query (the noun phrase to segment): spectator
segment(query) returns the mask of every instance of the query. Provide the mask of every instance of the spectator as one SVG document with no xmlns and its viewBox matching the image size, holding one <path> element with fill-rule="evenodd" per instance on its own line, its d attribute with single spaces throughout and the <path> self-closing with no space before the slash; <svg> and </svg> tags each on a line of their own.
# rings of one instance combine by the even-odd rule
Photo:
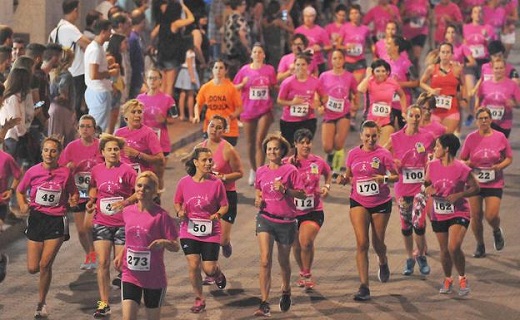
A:
<svg viewBox="0 0 520 320">
<path fill-rule="evenodd" d="M 63 17 L 58 23 L 57 27 L 51 31 L 49 38 L 49 42 L 58 43 L 65 47 L 71 48 L 74 52 L 74 62 L 69 70 L 74 78 L 75 90 L 77 94 L 76 96 L 75 107 L 77 119 L 82 115 L 89 112 L 88 110 L 82 109 L 84 93 L 86 89 L 85 78 L 84 51 L 91 41 L 86 36 L 85 37 L 75 25 L 79 16 L 79 0 L 64 0 L 62 4 Z"/>
<path fill-rule="evenodd" d="M 13 29 L 6 25 L 0 25 L 0 45 L 4 45 L 10 47 L 12 47 L 13 41 Z"/>
<path fill-rule="evenodd" d="M 211 59 L 216 60 L 221 58 L 221 49 L 223 37 L 221 30 L 224 24 L 224 16 L 225 6 L 223 0 L 212 0 L 210 7 L 208 21 L 208 37 L 210 41 L 211 51 Z"/>
<path fill-rule="evenodd" d="M 102 18 L 105 19 L 109 19 L 108 13 L 111 8 L 114 7 L 117 1 L 118 0 L 103 0 L 105 1 L 101 1 L 96 7 L 96 10 L 100 12 L 102 14 Z"/>
<path fill-rule="evenodd" d="M 112 89 L 111 85 L 110 78 L 119 74 L 119 65 L 114 62 L 109 66 L 103 46 L 104 43 L 109 40 L 111 34 L 110 29 L 110 21 L 102 19 L 94 23 L 94 32 L 96 36 L 86 49 L 85 54 L 85 82 L 87 86 L 85 93 L 85 99 L 89 110 L 89 114 L 93 116 L 102 131 L 106 131 L 108 127 L 109 115 L 111 107 L 111 93 Z"/>
<path fill-rule="evenodd" d="M 132 29 L 128 41 L 129 57 L 132 68 L 129 86 L 129 98 L 132 99 L 136 97 L 141 91 L 144 79 L 144 70 L 145 66 L 144 61 L 144 41 L 141 34 L 146 26 L 146 21 L 144 13 L 140 9 L 136 9 L 131 13 Z"/>
<path fill-rule="evenodd" d="M 126 90 L 127 84 L 125 75 L 128 71 L 124 65 L 123 60 L 124 54 L 127 53 L 128 43 L 126 37 L 123 35 L 115 33 L 111 36 L 106 49 L 108 60 L 112 60 L 120 66 L 120 73 L 116 76 L 112 77 L 112 95 L 110 116 L 109 125 L 107 132 L 113 134 L 119 115 L 119 109 L 122 102 L 127 100 Z"/>
<path fill-rule="evenodd" d="M 102 18 L 102 14 L 98 11 L 94 10 L 92 10 L 87 13 L 86 20 L 86 24 L 85 29 L 83 33 L 85 37 L 86 37 L 91 41 L 94 39 L 95 35 L 92 28 L 93 28 L 93 24 L 98 20 Z"/>
<path fill-rule="evenodd" d="M 25 53 L 25 41 L 21 38 L 17 38 L 19 37 L 15 38 L 14 38 L 13 42 L 12 51 L 12 57 L 11 61 L 13 62 L 20 56 L 24 55 Z"/>
<path fill-rule="evenodd" d="M 248 5 L 245 0 L 230 0 L 230 6 L 232 10 L 225 23 L 224 30 L 225 53 L 229 66 L 229 77 L 233 79 L 241 66 L 242 66 L 250 61 L 251 49 L 250 29 L 244 14 Z"/>
<path fill-rule="evenodd" d="M 15 61 L 12 60 L 12 50 L 10 47 L 1 45 L 3 46 L 0 46 L 0 82 L 3 83 L 5 82 L 7 75 L 11 66 L 11 63 Z"/>
</svg>

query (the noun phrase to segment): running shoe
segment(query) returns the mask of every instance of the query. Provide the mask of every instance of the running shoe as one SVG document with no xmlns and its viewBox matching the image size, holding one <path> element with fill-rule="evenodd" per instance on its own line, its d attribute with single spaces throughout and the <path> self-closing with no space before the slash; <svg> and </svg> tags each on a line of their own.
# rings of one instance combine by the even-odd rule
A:
<svg viewBox="0 0 520 320">
<path fill-rule="evenodd" d="M 112 280 L 112 284 L 115 288 L 116 287 L 120 289 L 121 287 L 121 280 L 122 274 L 120 273 Z"/>
<path fill-rule="evenodd" d="M 206 301 L 197 297 L 195 300 L 194 304 L 190 309 L 191 312 L 194 313 L 200 313 L 204 311 L 206 306 L 205 302 Z"/>
<path fill-rule="evenodd" d="M 85 260 L 84 262 L 80 264 L 80 270 L 86 270 L 90 269 L 91 260 L 91 256 L 90 253 L 85 255 Z"/>
<path fill-rule="evenodd" d="M 96 254 L 94 251 L 90 253 L 90 261 L 89 270 L 93 270 L 97 269 L 97 259 Z"/>
<path fill-rule="evenodd" d="M 215 284 L 215 279 L 214 277 L 206 276 L 202 283 L 204 285 L 211 285 Z"/>
<path fill-rule="evenodd" d="M 469 294 L 470 292 L 470 288 L 468 284 L 468 280 L 467 280 L 466 276 L 459 276 L 459 290 L 458 295 L 461 296 L 465 296 Z"/>
<path fill-rule="evenodd" d="M 473 255 L 474 258 L 478 258 L 485 257 L 486 255 L 485 249 L 485 245 L 483 244 L 479 245 L 477 245 L 477 247 Z"/>
<path fill-rule="evenodd" d="M 356 301 L 367 301 L 371 299 L 370 295 L 370 291 L 368 287 L 368 286 L 361 284 L 363 285 L 360 285 L 358 292 L 355 294 L 353 299 Z"/>
<path fill-rule="evenodd" d="M 416 260 L 419 267 L 419 270 L 422 275 L 429 275 L 431 270 L 430 271 L 430 267 L 428 264 L 426 256 L 417 256 Z"/>
<path fill-rule="evenodd" d="M 315 283 L 310 274 L 309 273 L 309 277 L 305 279 L 305 283 L 304 285 L 306 290 L 310 290 L 314 289 L 315 285 Z"/>
<path fill-rule="evenodd" d="M 289 291 L 283 291 L 279 303 L 279 307 L 281 312 L 287 312 L 290 308 L 292 303 L 291 296 L 291 292 Z"/>
<path fill-rule="evenodd" d="M 248 181 L 248 184 L 251 186 L 253 186 L 255 182 L 256 178 L 256 172 L 254 170 L 250 169 Z"/>
<path fill-rule="evenodd" d="M 413 258 L 408 258 L 405 263 L 405 267 L 402 274 L 406 276 L 412 275 L 414 271 L 415 261 Z"/>
<path fill-rule="evenodd" d="M 297 287 L 304 288 L 302 287 L 306 287 L 305 286 L 306 279 L 304 273 L 300 272 L 299 277 L 299 278 L 296 282 Z"/>
<path fill-rule="evenodd" d="M 3 253 L 1 253 L 0 256 L 0 283 L 5 279 L 7 270 L 7 266 L 9 259 L 7 255 Z"/>
<path fill-rule="evenodd" d="M 268 302 L 264 301 L 262 301 L 259 306 L 259 308 L 255 311 L 254 316 L 258 316 L 269 317 L 271 316 L 270 310 L 270 306 Z"/>
<path fill-rule="evenodd" d="M 215 283 L 216 285 L 219 289 L 224 289 L 226 287 L 227 281 L 226 277 L 225 276 L 221 270 L 219 274 L 215 279 Z"/>
<path fill-rule="evenodd" d="M 500 251 L 504 248 L 505 242 L 504 233 L 502 229 L 502 228 L 497 229 L 499 230 L 493 231 L 494 242 L 494 246 L 495 250 Z"/>
<path fill-rule="evenodd" d="M 49 315 L 48 309 L 46 304 L 38 303 L 37 308 L 35 312 L 34 318 L 37 319 L 47 318 Z"/>
<path fill-rule="evenodd" d="M 232 254 L 232 246 L 230 242 L 229 244 L 222 246 L 222 253 L 225 258 L 229 258 Z"/>
<path fill-rule="evenodd" d="M 99 301 L 97 303 L 97 307 L 95 312 L 93 315 L 94 318 L 102 318 L 110 314 L 111 312 L 110 307 L 107 302 Z"/>
<path fill-rule="evenodd" d="M 446 277 L 443 282 L 443 284 L 439 291 L 440 294 L 448 294 L 452 292 L 453 283 L 453 279 L 450 277 Z"/>
<path fill-rule="evenodd" d="M 388 263 L 386 263 L 379 266 L 378 277 L 379 281 L 383 283 L 389 282 L 388 281 L 390 277 L 390 271 L 388 265 Z"/>
</svg>

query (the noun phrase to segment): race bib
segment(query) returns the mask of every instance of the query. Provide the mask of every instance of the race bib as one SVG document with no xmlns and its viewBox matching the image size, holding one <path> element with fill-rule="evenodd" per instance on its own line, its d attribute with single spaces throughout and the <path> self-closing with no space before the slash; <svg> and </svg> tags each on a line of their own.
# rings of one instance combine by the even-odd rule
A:
<svg viewBox="0 0 520 320">
<path fill-rule="evenodd" d="M 326 109 L 327 109 L 334 112 L 343 112 L 344 110 L 344 99 L 340 99 L 334 98 L 329 96 L 329 98 L 326 104 Z"/>
<path fill-rule="evenodd" d="M 363 46 L 360 44 L 352 44 L 352 47 L 348 49 L 347 48 L 346 54 L 350 56 L 358 56 L 362 54 L 363 52 Z"/>
<path fill-rule="evenodd" d="M 191 234 L 198 237 L 207 236 L 211 235 L 212 234 L 212 230 L 213 224 L 211 220 L 201 219 L 190 219 L 188 222 L 188 227 L 187 231 Z"/>
<path fill-rule="evenodd" d="M 387 117 L 390 115 L 391 111 L 391 106 L 385 103 L 373 103 L 372 106 L 372 115 L 380 117 Z"/>
<path fill-rule="evenodd" d="M 78 190 L 88 190 L 91 178 L 91 173 L 89 172 L 77 172 L 74 177 L 75 183 Z"/>
<path fill-rule="evenodd" d="M 308 113 L 309 107 L 309 105 L 307 104 L 299 104 L 295 105 L 291 105 L 290 108 L 290 115 L 294 117 L 306 117 Z"/>
<path fill-rule="evenodd" d="M 294 198 L 294 202 L 297 210 L 303 211 L 307 210 L 312 209 L 315 207 L 314 198 L 314 196 L 309 196 L 304 199 L 302 199 Z"/>
<path fill-rule="evenodd" d="M 439 108 L 447 110 L 450 110 L 452 106 L 452 101 L 453 97 L 444 95 L 440 95 L 435 97 L 436 103 L 436 107 Z"/>
<path fill-rule="evenodd" d="M 488 105 L 486 106 L 491 112 L 491 116 L 492 120 L 498 121 L 502 120 L 503 117 L 505 113 L 505 108 L 504 106 L 494 105 Z"/>
<path fill-rule="evenodd" d="M 159 128 L 152 128 L 153 132 L 154 131 L 160 141 L 161 135 L 161 129 Z"/>
<path fill-rule="evenodd" d="M 424 17 L 418 17 L 416 18 L 412 18 L 410 21 L 410 27 L 413 28 L 422 28 L 424 25 L 426 18 Z"/>
<path fill-rule="evenodd" d="M 434 212 L 441 215 L 446 214 L 453 214 L 454 212 L 454 208 L 453 204 L 446 200 L 442 198 L 434 198 Z"/>
<path fill-rule="evenodd" d="M 493 75 L 491 74 L 485 74 L 484 76 L 483 74 L 483 79 L 484 81 L 488 81 L 492 79 L 493 77 Z"/>
<path fill-rule="evenodd" d="M 402 171 L 403 179 L 403 183 L 406 184 L 410 184 L 423 183 L 424 181 L 424 168 L 403 168 Z"/>
<path fill-rule="evenodd" d="M 268 100 L 269 96 L 269 90 L 267 86 L 259 86 L 257 87 L 251 87 L 249 90 L 249 99 L 252 100 Z"/>
<path fill-rule="evenodd" d="M 129 270 L 136 271 L 150 271 L 151 253 L 149 250 L 145 251 L 136 251 L 129 249 L 127 249 L 127 266 Z"/>
<path fill-rule="evenodd" d="M 36 194 L 35 202 L 39 205 L 44 206 L 50 207 L 54 207 L 58 205 L 60 200 L 62 190 L 54 190 L 38 187 Z"/>
<path fill-rule="evenodd" d="M 118 202 L 122 201 L 125 199 L 122 197 L 110 197 L 108 198 L 104 198 L 100 199 L 100 209 L 103 214 L 111 216 L 119 212 L 120 211 L 116 211 L 113 209 L 113 205 Z"/>
<path fill-rule="evenodd" d="M 379 185 L 376 181 L 371 179 L 372 180 L 367 180 L 359 181 L 359 179 L 356 183 L 356 186 L 358 194 L 362 196 L 373 196 L 379 194 Z"/>
<path fill-rule="evenodd" d="M 141 172 L 141 167 L 139 163 L 132 163 L 131 165 L 134 170 L 135 170 L 137 174 L 138 176 Z"/>
<path fill-rule="evenodd" d="M 485 50 L 484 45 L 470 45 L 469 48 L 473 57 L 477 59 L 486 57 L 485 56 Z"/>
<path fill-rule="evenodd" d="M 475 176 L 478 182 L 482 183 L 486 183 L 494 181 L 496 176 L 495 174 L 495 170 L 487 168 L 480 168 L 475 170 Z"/>
</svg>

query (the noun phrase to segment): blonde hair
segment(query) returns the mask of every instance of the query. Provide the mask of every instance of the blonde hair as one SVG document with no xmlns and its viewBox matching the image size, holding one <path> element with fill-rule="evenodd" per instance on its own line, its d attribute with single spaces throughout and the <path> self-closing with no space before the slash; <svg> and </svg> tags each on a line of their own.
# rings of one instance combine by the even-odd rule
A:
<svg viewBox="0 0 520 320">
<path fill-rule="evenodd" d="M 137 182 L 142 178 L 146 178 L 150 180 L 152 182 L 153 186 L 152 190 L 153 194 L 157 194 L 158 192 L 159 180 L 157 176 L 154 172 L 150 171 L 142 171 L 137 177 L 135 181 L 137 186 Z"/>
<path fill-rule="evenodd" d="M 62 56 L 61 56 L 59 61 L 58 66 L 56 69 L 56 74 L 59 74 L 66 70 L 71 66 L 74 59 L 74 52 L 69 48 L 64 48 L 62 51 Z"/>
<path fill-rule="evenodd" d="M 106 133 L 102 133 L 100 136 L 99 146 L 99 150 L 102 151 L 104 150 L 105 146 L 108 142 L 112 142 L 112 141 L 117 143 L 120 149 L 124 149 L 123 148 L 125 144 L 125 140 L 123 138 L 115 136 L 111 134 Z"/>
<path fill-rule="evenodd" d="M 134 108 L 139 106 L 144 109 L 144 106 L 139 100 L 135 99 L 131 99 L 125 103 L 122 107 L 122 111 L 123 115 L 125 115 Z"/>
</svg>

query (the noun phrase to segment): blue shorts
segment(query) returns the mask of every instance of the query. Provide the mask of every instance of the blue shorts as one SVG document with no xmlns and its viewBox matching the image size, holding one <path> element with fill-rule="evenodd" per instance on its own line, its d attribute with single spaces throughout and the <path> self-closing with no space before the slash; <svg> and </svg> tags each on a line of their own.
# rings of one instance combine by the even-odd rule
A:
<svg viewBox="0 0 520 320">
<path fill-rule="evenodd" d="M 85 92 L 85 99 L 87 106 L 89 110 L 89 114 L 94 117 L 98 126 L 104 131 L 108 128 L 109 118 L 110 112 L 112 107 L 111 103 L 112 99 L 112 93 L 109 91 L 98 91 L 87 88 Z"/>
</svg>

